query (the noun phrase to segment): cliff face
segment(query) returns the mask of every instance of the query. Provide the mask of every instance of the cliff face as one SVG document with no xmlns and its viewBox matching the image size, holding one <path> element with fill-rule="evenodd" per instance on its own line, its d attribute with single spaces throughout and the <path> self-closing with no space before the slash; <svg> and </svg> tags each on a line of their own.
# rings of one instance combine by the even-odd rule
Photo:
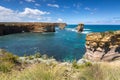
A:
<svg viewBox="0 0 120 80">
<path fill-rule="evenodd" d="M 112 61 L 120 58 L 120 31 L 115 31 L 113 32 L 109 31 L 111 32 L 99 33 L 92 33 L 87 35 L 86 40 L 86 49 L 85 58 L 90 59 L 88 60 L 99 61 Z"/>
<path fill-rule="evenodd" d="M 65 28 L 66 25 L 67 27 L 67 24 L 66 23 L 62 23 L 61 25 L 61 23 L 57 23 L 57 27 L 58 25 L 61 30 Z"/>
<path fill-rule="evenodd" d="M 34 22 L 35 23 L 29 22 L 30 23 L 26 22 L 22 23 L 23 22 L 15 22 L 17 23 L 13 22 L 1 22 L 0 25 L 0 35 L 4 35 L 16 33 L 27 32 L 55 32 L 55 27 L 57 27 L 57 26 L 63 29 L 66 25 L 66 23 L 48 23 Z"/>
</svg>

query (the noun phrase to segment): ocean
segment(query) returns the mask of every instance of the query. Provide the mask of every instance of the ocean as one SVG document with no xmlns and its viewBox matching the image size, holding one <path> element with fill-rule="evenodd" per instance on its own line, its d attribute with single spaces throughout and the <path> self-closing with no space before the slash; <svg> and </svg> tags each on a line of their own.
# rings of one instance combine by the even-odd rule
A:
<svg viewBox="0 0 120 80">
<path fill-rule="evenodd" d="M 98 32 L 111 31 L 120 30 L 120 25 L 85 25 L 84 27 L 84 31 L 82 33 L 78 33 L 75 28 L 78 25 L 68 25 L 64 30 L 60 30 L 57 26 L 56 28 L 56 32 L 40 33 L 21 33 L 13 34 L 2 36 L 0 36 L 0 48 L 5 49 L 10 52 L 15 54 L 19 56 L 23 56 L 24 54 L 29 55 L 35 54 L 36 52 L 40 52 L 42 54 L 46 54 L 51 57 L 52 55 L 56 60 L 61 61 L 70 61 L 75 59 L 77 60 L 81 58 L 82 58 L 86 51 L 85 46 L 85 42 L 86 34 L 88 34 L 92 32 Z"/>
</svg>

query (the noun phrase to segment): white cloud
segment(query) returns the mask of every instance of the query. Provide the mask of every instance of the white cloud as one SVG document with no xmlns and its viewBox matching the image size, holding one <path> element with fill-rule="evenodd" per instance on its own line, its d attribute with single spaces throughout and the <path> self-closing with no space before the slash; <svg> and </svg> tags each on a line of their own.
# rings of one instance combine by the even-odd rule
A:
<svg viewBox="0 0 120 80">
<path fill-rule="evenodd" d="M 21 11 L 15 11 L 11 9 L 3 7 L 4 6 L 0 6 L 0 22 L 10 22 L 15 21 L 15 22 L 19 21 L 17 22 L 22 21 L 31 21 L 35 20 L 33 21 L 45 20 L 46 19 L 45 15 L 50 14 L 49 12 L 38 10 L 40 9 L 37 9 L 25 8 L 24 11 L 20 12 Z"/>
<path fill-rule="evenodd" d="M 120 20 L 120 17 L 113 17 L 114 20 Z"/>
<path fill-rule="evenodd" d="M 59 5 L 57 4 L 47 4 L 47 6 L 52 7 L 59 8 Z"/>
<path fill-rule="evenodd" d="M 62 18 L 58 18 L 57 21 L 58 22 L 63 22 L 63 19 Z"/>
<path fill-rule="evenodd" d="M 91 9 L 89 7 L 85 7 L 85 11 L 86 10 L 90 11 Z"/>
<path fill-rule="evenodd" d="M 97 9 L 97 8 L 92 9 L 88 7 L 83 8 L 91 13 L 89 14 L 93 14 L 96 13 Z"/>
<path fill-rule="evenodd" d="M 18 17 L 17 12 L 7 8 L 0 6 L 0 20 L 1 22 L 8 21 L 19 21 L 22 20 Z"/>
<path fill-rule="evenodd" d="M 21 4 L 23 4 L 23 1 L 18 2 Z"/>
<path fill-rule="evenodd" d="M 98 9 L 96 8 L 92 9 L 88 7 L 86 7 L 83 9 L 90 11 L 96 11 Z"/>
<path fill-rule="evenodd" d="M 42 20 L 43 16 L 42 18 L 42 15 L 51 14 L 49 12 L 43 11 L 37 9 L 25 8 L 24 11 L 19 13 L 21 17 L 24 17 L 32 19 Z"/>
<path fill-rule="evenodd" d="M 35 2 L 35 0 L 24 0 L 27 2 Z"/>
<path fill-rule="evenodd" d="M 74 8 L 75 6 L 78 10 L 80 7 L 81 6 L 83 5 L 80 3 L 74 3 L 73 6 Z"/>
<path fill-rule="evenodd" d="M 25 8 L 23 12 L 20 12 L 20 14 L 24 16 L 31 15 L 38 15 L 51 14 L 49 12 L 43 11 L 37 9 Z"/>
<path fill-rule="evenodd" d="M 35 2 L 35 6 L 40 6 L 40 4 L 36 3 Z"/>
</svg>

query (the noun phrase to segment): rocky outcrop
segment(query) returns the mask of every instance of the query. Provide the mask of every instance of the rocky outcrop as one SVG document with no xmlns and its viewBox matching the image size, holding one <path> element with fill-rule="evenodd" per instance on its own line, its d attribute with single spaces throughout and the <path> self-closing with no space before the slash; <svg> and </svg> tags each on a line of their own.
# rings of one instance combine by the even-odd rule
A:
<svg viewBox="0 0 120 80">
<path fill-rule="evenodd" d="M 34 22 L 1 22 L 0 25 L 0 35 L 4 35 L 17 33 L 26 32 L 55 32 L 55 27 L 59 27 L 62 28 L 66 26 L 66 23 L 48 23 L 36 22 L 32 23 Z"/>
<path fill-rule="evenodd" d="M 80 25 L 79 23 L 76 29 L 78 32 L 82 32 L 84 27 L 84 24 L 80 23 Z"/>
<path fill-rule="evenodd" d="M 66 26 L 68 25 L 64 23 L 65 24 L 58 23 L 57 24 L 62 31 L 65 27 Z"/>
<path fill-rule="evenodd" d="M 85 58 L 86 58 L 93 61 L 111 61 L 116 60 L 120 58 L 120 31 L 113 31 L 115 32 L 110 31 L 109 32 L 101 33 L 92 33 L 87 35 L 86 40 L 86 49 Z"/>
</svg>

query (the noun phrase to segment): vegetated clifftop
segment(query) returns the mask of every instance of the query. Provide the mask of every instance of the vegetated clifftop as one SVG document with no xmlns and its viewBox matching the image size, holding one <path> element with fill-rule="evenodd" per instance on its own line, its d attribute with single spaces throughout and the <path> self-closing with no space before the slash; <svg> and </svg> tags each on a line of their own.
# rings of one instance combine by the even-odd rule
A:
<svg viewBox="0 0 120 80">
<path fill-rule="evenodd" d="M 86 49 L 85 58 L 86 58 L 93 61 L 112 61 L 118 59 L 120 59 L 120 31 L 107 31 L 109 32 L 99 33 L 92 33 L 87 35 L 86 40 Z"/>
<path fill-rule="evenodd" d="M 55 32 L 55 27 L 59 26 L 60 29 L 64 29 L 66 25 L 66 23 L 49 23 L 35 22 L 0 22 L 0 35 L 4 35 L 16 33 L 27 32 Z"/>
</svg>

